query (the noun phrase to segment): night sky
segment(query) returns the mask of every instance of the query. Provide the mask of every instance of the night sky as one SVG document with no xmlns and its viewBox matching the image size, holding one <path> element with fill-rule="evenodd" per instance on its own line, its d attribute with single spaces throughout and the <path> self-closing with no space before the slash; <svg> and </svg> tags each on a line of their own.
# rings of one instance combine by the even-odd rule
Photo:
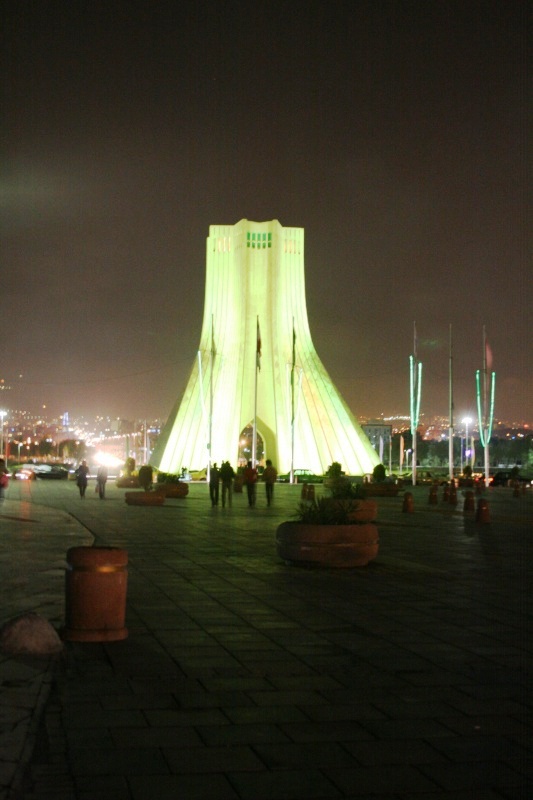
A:
<svg viewBox="0 0 533 800">
<path fill-rule="evenodd" d="M 210 225 L 270 220 L 305 229 L 306 294 L 311 331 L 318 354 L 356 416 L 409 413 L 409 362 L 416 320 L 419 356 L 424 365 L 422 414 L 448 414 L 448 331 L 453 325 L 456 416 L 475 415 L 475 370 L 482 367 L 482 329 L 485 324 L 497 374 L 496 416 L 533 423 L 532 293 L 529 197 L 529 2 L 468 1 L 270 2 L 28 2 L 4 2 L 1 14 L 0 70 L 2 91 L 1 260 L 0 315 L 3 333 L 0 361 L 1 407 L 58 413 L 165 419 L 184 388 L 198 348 L 203 314 L 206 240 Z"/>
</svg>

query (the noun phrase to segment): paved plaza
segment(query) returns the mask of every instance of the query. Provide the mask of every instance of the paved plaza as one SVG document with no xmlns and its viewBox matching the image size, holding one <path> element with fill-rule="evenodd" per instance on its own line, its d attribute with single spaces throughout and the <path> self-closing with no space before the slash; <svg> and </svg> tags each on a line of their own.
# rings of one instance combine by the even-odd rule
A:
<svg viewBox="0 0 533 800">
<path fill-rule="evenodd" d="M 293 567 L 278 560 L 275 549 L 276 525 L 293 516 L 301 493 L 298 486 L 276 485 L 274 504 L 268 508 L 261 485 L 256 508 L 249 509 L 245 495 L 235 495 L 232 509 L 211 508 L 206 484 L 191 484 L 189 496 L 152 508 L 126 506 L 123 491 L 109 483 L 107 500 L 101 501 L 90 486 L 84 501 L 71 481 L 12 482 L 0 511 L 1 623 L 27 610 L 39 613 L 59 629 L 64 621 L 65 552 L 74 545 L 117 546 L 128 550 L 127 640 L 108 643 L 66 643 L 64 656 L 55 660 L 0 655 L 0 797 L 12 800 L 322 800 L 345 798 L 366 800 L 529 800 L 533 795 L 531 584 L 533 525 L 533 490 L 516 498 L 508 487 L 487 490 L 491 522 L 480 523 L 464 511 L 461 491 L 457 507 L 441 500 L 430 506 L 427 487 L 414 488 L 414 513 L 404 513 L 402 496 L 378 499 L 379 556 L 368 567 L 345 570 Z"/>
</svg>

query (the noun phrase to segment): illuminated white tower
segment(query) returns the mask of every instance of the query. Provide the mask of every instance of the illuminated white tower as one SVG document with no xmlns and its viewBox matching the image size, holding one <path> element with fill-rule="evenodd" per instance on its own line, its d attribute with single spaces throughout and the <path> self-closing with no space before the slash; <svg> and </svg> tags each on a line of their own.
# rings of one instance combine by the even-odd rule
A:
<svg viewBox="0 0 533 800">
<path fill-rule="evenodd" d="M 379 459 L 321 362 L 312 342 L 306 308 L 304 272 L 304 229 L 282 227 L 277 220 L 257 223 L 245 219 L 233 226 L 211 225 L 207 242 L 205 306 L 198 357 L 194 362 L 185 391 L 171 414 L 154 452 L 152 463 L 162 471 L 178 473 L 182 467 L 199 470 L 211 462 L 229 461 L 236 466 L 240 435 L 244 428 L 253 423 L 264 444 L 265 458 L 271 458 L 280 472 L 289 472 L 292 466 L 322 474 L 333 461 L 339 461 L 346 473 L 356 475 L 371 472 Z"/>
</svg>

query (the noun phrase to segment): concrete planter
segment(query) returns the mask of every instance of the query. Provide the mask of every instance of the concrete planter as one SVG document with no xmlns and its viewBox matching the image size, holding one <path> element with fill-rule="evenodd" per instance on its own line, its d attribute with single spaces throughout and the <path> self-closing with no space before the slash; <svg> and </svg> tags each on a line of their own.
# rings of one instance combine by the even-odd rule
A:
<svg viewBox="0 0 533 800">
<path fill-rule="evenodd" d="M 399 489 L 399 485 L 394 483 L 365 483 L 363 487 L 366 497 L 394 497 L 398 495 Z"/>
<path fill-rule="evenodd" d="M 157 492 L 150 492 L 139 491 L 135 492 L 125 492 L 125 500 L 128 505 L 159 506 L 163 504 L 165 500 L 165 494 Z"/>
<path fill-rule="evenodd" d="M 334 498 L 322 498 L 322 502 L 340 510 L 345 508 L 347 511 L 348 520 L 353 523 L 364 523 L 376 521 L 378 511 L 377 504 L 374 500 L 357 500 Z"/>
<path fill-rule="evenodd" d="M 157 484 L 155 491 L 162 494 L 167 498 L 179 498 L 186 497 L 189 492 L 189 487 L 187 483 L 183 482 L 177 483 L 167 483 Z"/>
<path fill-rule="evenodd" d="M 138 478 L 134 476 L 123 476 L 116 479 L 116 484 L 117 488 L 139 488 L 140 486 Z"/>
<path fill-rule="evenodd" d="M 365 566 L 378 555 L 379 537 L 377 526 L 371 523 L 340 525 L 314 524 L 288 521 L 283 523 L 277 528 L 276 537 L 277 553 L 283 560 L 297 564 L 314 564 L 323 566 L 344 568 Z"/>
</svg>

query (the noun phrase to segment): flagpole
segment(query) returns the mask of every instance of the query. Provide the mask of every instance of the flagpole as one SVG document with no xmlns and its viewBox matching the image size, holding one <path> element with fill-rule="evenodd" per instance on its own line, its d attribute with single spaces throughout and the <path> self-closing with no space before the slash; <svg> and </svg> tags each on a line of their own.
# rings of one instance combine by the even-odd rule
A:
<svg viewBox="0 0 533 800">
<path fill-rule="evenodd" d="M 495 388 L 495 372 L 491 370 L 492 366 L 492 354 L 486 338 L 486 329 L 483 325 L 483 387 L 480 386 L 480 370 L 476 370 L 476 388 L 480 441 L 484 449 L 485 485 L 489 486 L 490 470 L 489 443 L 491 438 L 494 408 Z M 488 401 L 488 371 L 491 371 L 490 407 Z"/>
<path fill-rule="evenodd" d="M 290 483 L 294 484 L 294 457 L 295 435 L 295 420 L 294 397 L 294 383 L 295 361 L 295 349 L 296 337 L 294 323 L 294 316 L 293 318 L 293 340 L 292 357 L 291 380 L 291 460 L 290 479 Z"/>
<path fill-rule="evenodd" d="M 256 348 L 255 371 L 254 402 L 254 419 L 252 441 L 252 466 L 256 467 L 257 432 L 257 407 L 258 385 L 258 372 L 260 368 L 261 344 L 259 324 L 259 318 L 257 315 L 257 333 Z"/>
<path fill-rule="evenodd" d="M 417 432 L 420 408 L 422 368 L 422 364 L 418 361 L 417 352 L 417 343 L 416 322 L 414 322 L 414 341 L 413 354 L 410 358 L 410 411 L 412 442 L 412 485 L 416 486 L 417 448 Z"/>
<path fill-rule="evenodd" d="M 211 338 L 211 364 L 210 387 L 210 399 L 209 422 L 209 448 L 208 473 L 207 478 L 209 482 L 212 462 L 212 432 L 213 410 L 213 389 L 214 367 L 215 354 L 214 339 L 214 315 L 212 315 Z"/>
<path fill-rule="evenodd" d="M 489 434 L 488 436 L 489 427 L 487 424 L 487 387 L 488 383 L 487 378 L 487 349 L 486 328 L 483 324 L 483 423 L 485 444 L 484 451 L 485 485 L 488 487 L 489 483 L 490 471 L 489 442 Z"/>
<path fill-rule="evenodd" d="M 452 339 L 452 326 L 450 323 L 449 330 L 449 477 L 450 481 L 453 480 L 454 474 L 453 443 L 454 445 L 454 422 L 453 415 L 454 411 L 453 394 L 453 362 Z"/>
</svg>

